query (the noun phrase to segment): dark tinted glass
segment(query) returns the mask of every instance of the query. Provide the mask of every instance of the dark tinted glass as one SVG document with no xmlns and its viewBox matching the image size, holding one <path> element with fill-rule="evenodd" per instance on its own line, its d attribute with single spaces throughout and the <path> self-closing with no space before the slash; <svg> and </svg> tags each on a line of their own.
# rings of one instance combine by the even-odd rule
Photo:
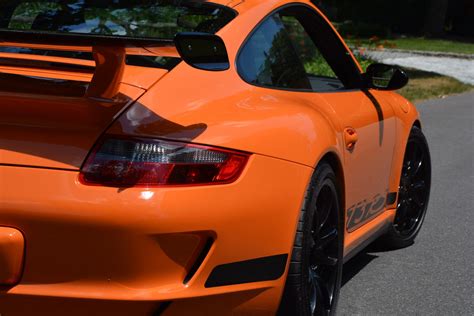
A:
<svg viewBox="0 0 474 316">
<path fill-rule="evenodd" d="M 147 37 L 169 39 L 173 38 L 176 33 L 196 31 L 210 33 L 215 33 L 235 17 L 235 12 L 229 8 L 201 1 L 171 0 L 166 1 L 148 0 L 58 0 L 12 0 L 8 1 L 0 1 L 0 28 L 14 30 L 25 30 L 103 35 L 138 37 Z"/>
<path fill-rule="evenodd" d="M 309 59 L 316 67 L 307 67 L 312 83 L 314 82 L 314 77 L 327 78 L 326 82 L 330 82 L 329 78 L 333 77 L 332 72 L 338 77 L 333 81 L 335 85 L 342 83 L 344 89 L 359 89 L 363 84 L 360 71 L 347 48 L 332 27 L 319 13 L 305 5 L 293 5 L 283 9 L 280 14 L 284 20 L 286 17 L 296 19 L 301 27 L 299 33 L 303 29 L 307 36 L 311 40 L 316 49 L 309 49 L 307 54 L 305 50 L 312 44 L 309 40 L 300 41 L 296 40 L 297 50 L 301 47 L 300 56 L 305 62 L 306 66 Z"/>
<path fill-rule="evenodd" d="M 290 15 L 286 15 L 283 11 L 280 16 L 288 32 L 294 46 L 303 64 L 307 74 L 314 76 L 323 76 L 336 78 L 335 73 L 326 61 L 319 50 L 301 24 L 297 16 Z"/>
<path fill-rule="evenodd" d="M 302 17 L 292 12 L 287 13 L 284 11 L 280 13 L 281 19 L 290 37 L 292 44 L 296 51 L 298 56 L 302 63 L 311 84 L 312 90 L 316 92 L 327 92 L 344 89 L 344 86 L 337 76 L 320 51 L 304 28 L 300 21 Z"/>
<path fill-rule="evenodd" d="M 249 83 L 262 86 L 273 87 L 288 89 L 311 90 L 311 86 L 304 68 L 299 59 L 291 43 L 290 38 L 284 26 L 279 17 L 276 15 L 265 20 L 251 36 L 244 46 L 238 58 L 238 64 L 239 72 L 245 81 Z"/>
</svg>

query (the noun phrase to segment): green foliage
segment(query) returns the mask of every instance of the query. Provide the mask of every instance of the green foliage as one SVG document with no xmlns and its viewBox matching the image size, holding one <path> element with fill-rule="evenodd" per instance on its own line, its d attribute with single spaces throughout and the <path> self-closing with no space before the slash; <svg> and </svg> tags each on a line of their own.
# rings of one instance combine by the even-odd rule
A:
<svg viewBox="0 0 474 316">
<path fill-rule="evenodd" d="M 438 74 L 411 69 L 405 69 L 410 78 L 409 84 L 398 92 L 403 96 L 413 102 L 419 102 L 427 99 L 443 97 L 450 95 L 471 91 L 474 89 L 473 85 L 465 84 L 453 78 L 444 76 Z"/>
<path fill-rule="evenodd" d="M 306 73 L 315 76 L 336 77 L 336 76 L 321 54 L 319 50 L 309 36 L 301 24 L 293 17 L 285 16 L 281 19 L 289 31 L 289 35 L 294 43 L 298 43 L 297 47 L 298 51 L 298 55 L 302 61 Z"/>
<path fill-rule="evenodd" d="M 304 66 L 306 73 L 321 76 L 336 78 L 335 74 L 326 61 L 325 61 L 322 56 L 313 61 L 307 61 Z M 356 58 L 364 73 L 368 66 L 374 62 L 371 60 L 365 59 L 357 55 Z"/>
<path fill-rule="evenodd" d="M 368 59 L 366 59 L 356 56 L 356 58 L 364 73 L 367 69 L 369 65 L 373 63 L 373 61 Z"/>
<path fill-rule="evenodd" d="M 73 0 L 65 1 L 13 1 L 6 3 L 0 0 L 0 26 L 18 30 L 30 30 L 34 26 L 36 30 L 41 30 L 67 32 L 75 32 L 108 35 L 123 35 L 139 37 L 173 38 L 176 33 L 197 30 L 203 32 L 214 33 L 231 20 L 234 15 L 231 10 L 219 8 L 208 3 L 198 3 L 188 4 L 182 1 L 122 0 L 110 1 L 107 5 L 97 4 L 92 1 Z"/>
<path fill-rule="evenodd" d="M 59 4 L 50 2 L 25 2 L 16 7 L 12 16 L 16 17 L 10 21 L 9 28 L 13 29 L 22 30 L 26 30 L 31 29 L 33 23 L 35 18 L 41 13 L 60 8 Z"/>
<path fill-rule="evenodd" d="M 335 78 L 336 76 L 331 68 L 325 60 L 319 55 L 321 57 L 311 61 L 305 61 L 304 66 L 306 73 L 315 75 L 320 76 L 331 77 Z"/>
<path fill-rule="evenodd" d="M 474 54 L 474 43 L 463 42 L 446 40 L 430 39 L 424 38 L 399 38 L 399 39 L 390 40 L 395 43 L 397 48 L 401 49 L 416 50 L 424 51 L 447 52 L 459 53 L 468 54 Z"/>
<path fill-rule="evenodd" d="M 362 38 L 346 37 L 346 41 L 350 46 L 358 48 L 361 47 L 365 47 L 374 49 L 377 48 L 392 48 L 410 50 L 428 51 L 435 52 L 459 53 L 466 54 L 474 54 L 474 43 L 455 41 L 435 39 L 431 39 L 420 37 L 392 38 L 388 39 L 375 38 Z"/>
</svg>

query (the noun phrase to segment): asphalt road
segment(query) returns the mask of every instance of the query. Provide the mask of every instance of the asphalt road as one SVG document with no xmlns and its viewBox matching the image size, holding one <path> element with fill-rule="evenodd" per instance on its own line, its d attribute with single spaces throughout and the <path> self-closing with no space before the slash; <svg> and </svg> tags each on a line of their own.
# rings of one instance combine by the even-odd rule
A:
<svg viewBox="0 0 474 316">
<path fill-rule="evenodd" d="M 470 93 L 426 102 L 418 106 L 422 119 L 423 129 L 428 139 L 431 150 L 433 172 L 431 198 L 425 223 L 414 245 L 401 250 L 382 252 L 373 246 L 346 263 L 338 311 L 338 315 L 474 315 L 474 169 L 474 136 L 473 123 L 474 93 Z"/>
</svg>

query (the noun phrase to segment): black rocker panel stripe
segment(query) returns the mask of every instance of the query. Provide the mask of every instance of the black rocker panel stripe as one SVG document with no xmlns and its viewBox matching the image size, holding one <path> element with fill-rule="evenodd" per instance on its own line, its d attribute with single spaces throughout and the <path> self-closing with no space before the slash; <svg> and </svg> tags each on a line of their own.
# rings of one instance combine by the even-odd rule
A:
<svg viewBox="0 0 474 316">
<path fill-rule="evenodd" d="M 288 254 L 283 254 L 274 256 L 266 257 L 244 261 L 220 265 L 214 268 L 207 280 L 205 284 L 206 288 L 232 285 L 255 282 L 268 281 L 275 280 L 279 278 L 284 274 L 288 257 Z"/>
</svg>

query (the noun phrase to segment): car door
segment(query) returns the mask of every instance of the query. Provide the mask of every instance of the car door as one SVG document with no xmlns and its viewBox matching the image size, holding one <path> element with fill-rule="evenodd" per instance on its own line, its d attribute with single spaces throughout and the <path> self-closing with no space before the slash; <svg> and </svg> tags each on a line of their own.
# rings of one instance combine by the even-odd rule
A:
<svg viewBox="0 0 474 316">
<path fill-rule="evenodd" d="M 346 191 L 347 220 L 346 225 L 348 231 L 352 232 L 382 212 L 387 204 L 390 173 L 395 142 L 396 121 L 390 104 L 384 102 L 379 91 L 363 90 L 361 74 L 346 47 L 326 20 L 312 8 L 304 5 L 292 5 L 278 12 L 279 18 L 286 29 L 308 77 L 313 93 L 309 94 L 315 105 L 327 104 L 332 110 L 337 121 L 341 140 L 345 147 L 344 156 Z"/>
</svg>

